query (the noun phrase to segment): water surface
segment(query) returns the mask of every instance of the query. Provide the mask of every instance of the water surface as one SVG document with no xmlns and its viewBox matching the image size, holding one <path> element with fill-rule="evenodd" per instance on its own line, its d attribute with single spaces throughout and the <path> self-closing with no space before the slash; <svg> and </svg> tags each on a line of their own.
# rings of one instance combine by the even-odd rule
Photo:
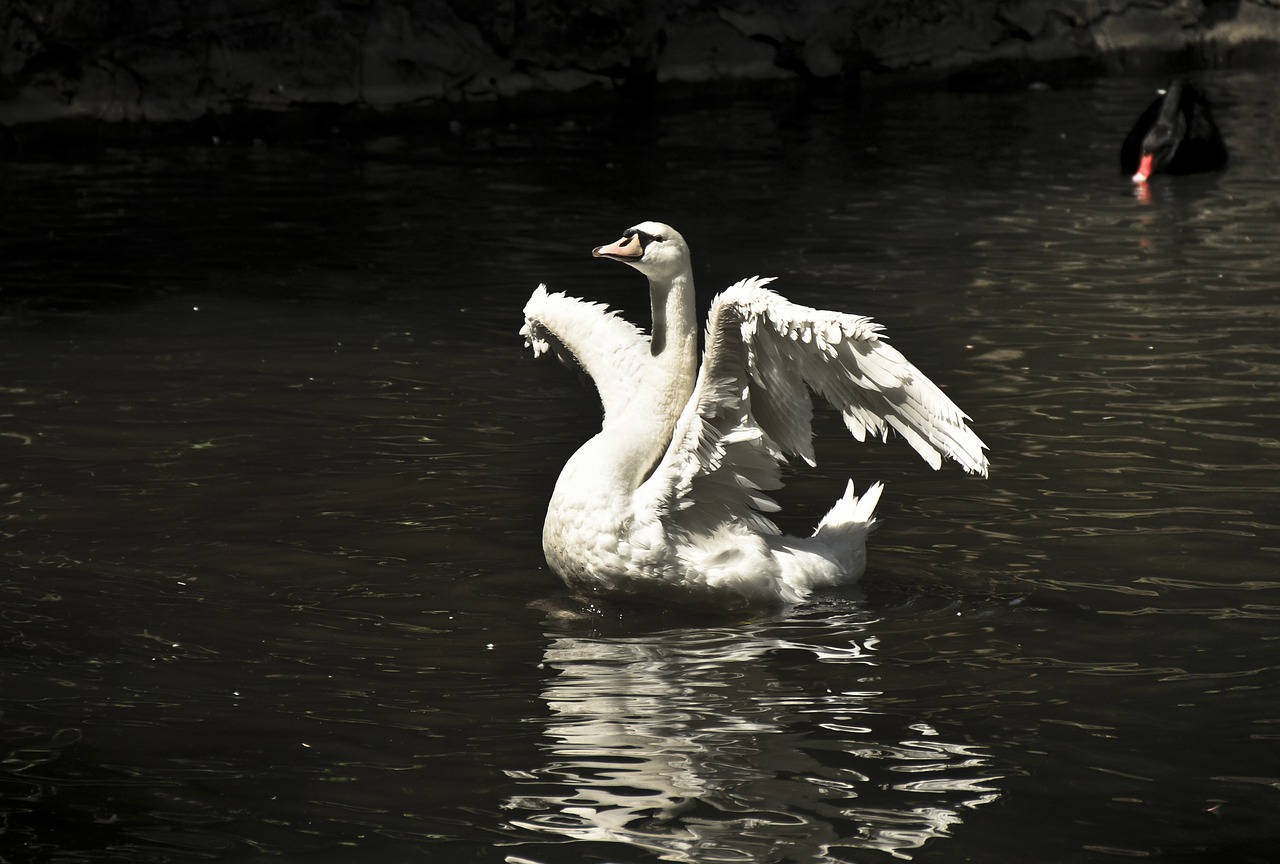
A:
<svg viewBox="0 0 1280 864">
<path fill-rule="evenodd" d="M 926 861 L 1280 861 L 1277 532 L 1280 236 L 1274 76 L 1239 72 L 1207 78 L 1233 158 L 1224 174 L 1155 179 L 1142 195 L 1116 170 L 1118 143 L 1157 82 L 1119 80 L 1004 94 L 871 92 L 859 103 L 688 105 L 638 126 L 587 116 L 326 148 L 210 146 L 104 154 L 86 163 L 11 163 L 0 177 L 0 647 L 0 853 L 16 861 Z M 703 305 L 718 286 L 760 272 L 797 302 L 869 315 L 972 416 L 992 455 L 990 480 L 928 469 L 903 442 L 857 445 L 824 420 L 816 470 L 796 471 L 781 496 L 787 529 L 807 532 L 851 478 L 888 484 L 863 583 L 789 612 L 742 621 L 611 606 L 577 623 L 547 616 L 544 601 L 565 602 L 539 551 L 540 516 L 560 465 L 600 421 L 592 390 L 551 360 L 534 361 L 517 336 L 522 304 L 537 282 L 612 304 L 642 322 L 648 303 L 638 275 L 586 253 L 646 217 L 672 222 L 691 240 Z"/>
</svg>

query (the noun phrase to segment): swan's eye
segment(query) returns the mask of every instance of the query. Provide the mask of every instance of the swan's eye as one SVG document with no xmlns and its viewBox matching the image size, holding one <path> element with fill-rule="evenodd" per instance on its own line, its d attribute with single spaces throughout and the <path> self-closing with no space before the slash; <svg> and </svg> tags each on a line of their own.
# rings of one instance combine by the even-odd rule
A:
<svg viewBox="0 0 1280 864">
<path fill-rule="evenodd" d="M 665 238 L 658 235 L 654 235 L 641 231 L 637 231 L 636 234 L 641 240 L 642 244 L 646 245 L 651 242 L 656 241 L 662 242 Z"/>
</svg>

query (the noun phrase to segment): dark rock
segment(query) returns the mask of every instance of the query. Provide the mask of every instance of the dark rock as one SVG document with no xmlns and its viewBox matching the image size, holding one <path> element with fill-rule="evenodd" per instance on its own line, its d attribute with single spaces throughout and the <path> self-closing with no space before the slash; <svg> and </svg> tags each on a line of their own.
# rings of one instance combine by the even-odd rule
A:
<svg viewBox="0 0 1280 864">
<path fill-rule="evenodd" d="M 645 106 L 668 92 L 736 82 L 787 82 L 815 92 L 908 74 L 944 80 L 964 89 L 1013 86 L 1057 76 L 1270 62 L 1280 59 L 1280 6 L 1266 0 L 1072 0 L 923 0 L 870 4 L 856 0 L 732 0 L 714 5 L 698 0 L 499 0 L 484 4 L 455 0 L 136 0 L 10 0 L 0 6 L 0 121 L 11 153 L 42 136 L 153 136 L 177 128 L 190 135 L 261 126 L 266 134 L 313 135 L 338 122 L 350 128 L 377 129 L 398 117 L 405 122 L 468 120 L 520 110 L 597 104 L 602 97 Z"/>
</svg>

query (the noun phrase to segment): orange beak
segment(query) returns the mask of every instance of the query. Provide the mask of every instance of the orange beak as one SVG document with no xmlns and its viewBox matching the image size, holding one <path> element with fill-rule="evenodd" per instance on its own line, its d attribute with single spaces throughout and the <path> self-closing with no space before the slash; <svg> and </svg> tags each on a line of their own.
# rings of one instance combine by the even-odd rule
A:
<svg viewBox="0 0 1280 864">
<path fill-rule="evenodd" d="M 1132 181 L 1136 183 L 1145 182 L 1151 175 L 1153 167 L 1154 158 L 1154 154 L 1145 154 L 1142 158 L 1137 171 L 1132 177 Z"/>
<path fill-rule="evenodd" d="M 605 257 L 620 260 L 637 259 L 643 256 L 644 250 L 639 234 L 628 237 L 624 237 L 609 245 L 596 247 L 592 251 L 593 257 Z"/>
</svg>

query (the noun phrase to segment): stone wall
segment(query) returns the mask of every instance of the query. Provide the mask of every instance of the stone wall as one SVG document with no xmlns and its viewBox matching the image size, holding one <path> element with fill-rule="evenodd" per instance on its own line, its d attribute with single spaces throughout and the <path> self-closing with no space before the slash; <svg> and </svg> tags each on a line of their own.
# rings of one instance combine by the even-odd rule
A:
<svg viewBox="0 0 1280 864">
<path fill-rule="evenodd" d="M 1280 0 L 766 0 L 298 0 L 9 0 L 0 6 L 0 135 L 12 147 L 38 127 L 152 130 L 197 124 L 233 129 L 236 116 L 320 117 L 334 112 L 372 119 L 447 117 L 460 112 L 500 111 L 629 96 L 645 98 L 681 90 L 767 81 L 817 87 L 918 76 L 947 77 L 983 86 L 1044 75 L 1134 71 L 1271 62 L 1280 57 Z"/>
</svg>

